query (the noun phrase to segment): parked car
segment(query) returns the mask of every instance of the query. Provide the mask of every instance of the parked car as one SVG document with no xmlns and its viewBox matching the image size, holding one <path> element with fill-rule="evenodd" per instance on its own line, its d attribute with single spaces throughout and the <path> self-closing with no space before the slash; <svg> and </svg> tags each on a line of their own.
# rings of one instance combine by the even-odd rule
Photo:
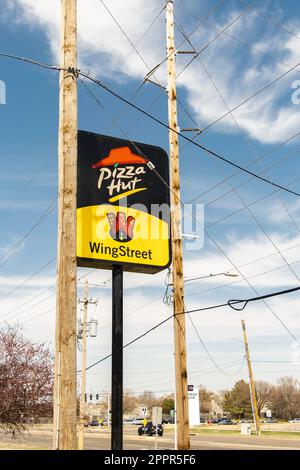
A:
<svg viewBox="0 0 300 470">
<path fill-rule="evenodd" d="M 143 425 L 144 421 L 144 418 L 135 418 L 137 419 L 133 419 L 132 424 L 135 425 Z"/>
<path fill-rule="evenodd" d="M 278 423 L 278 420 L 275 418 L 268 418 L 263 421 L 263 422 L 267 424 L 267 423 L 270 424 L 274 423 Z"/>
<path fill-rule="evenodd" d="M 216 424 L 218 423 L 220 419 L 218 418 L 212 418 L 208 419 L 207 423 L 210 424 Z"/>
<path fill-rule="evenodd" d="M 231 419 L 227 418 L 223 418 L 221 419 L 216 423 L 219 425 L 234 425 L 237 423 L 234 423 Z"/>
<path fill-rule="evenodd" d="M 162 424 L 172 424 L 174 421 L 175 420 L 171 417 L 166 417 L 162 419 Z"/>
<path fill-rule="evenodd" d="M 97 419 L 94 419 L 88 423 L 88 426 L 93 426 L 91 427 L 97 426 L 101 426 L 103 422 L 99 422 Z"/>
<path fill-rule="evenodd" d="M 111 421 L 109 421 L 106 419 L 102 421 L 102 426 L 108 426 L 109 425 L 110 426 L 111 425 Z"/>
<path fill-rule="evenodd" d="M 300 424 L 300 418 L 296 418 L 289 420 L 289 423 L 296 423 Z"/>
<path fill-rule="evenodd" d="M 154 426 L 152 422 L 150 420 L 146 425 L 146 426 L 143 425 L 138 428 L 138 435 L 140 436 L 145 435 L 152 436 L 156 434 L 156 430 L 157 428 L 157 433 L 159 436 L 163 436 L 163 429 L 162 425 L 160 425 Z"/>
<path fill-rule="evenodd" d="M 123 424 L 133 424 L 133 420 L 131 419 L 124 419 L 123 422 Z"/>
<path fill-rule="evenodd" d="M 200 417 L 200 422 L 201 424 L 205 424 L 206 421 L 205 420 L 203 417 Z"/>
</svg>

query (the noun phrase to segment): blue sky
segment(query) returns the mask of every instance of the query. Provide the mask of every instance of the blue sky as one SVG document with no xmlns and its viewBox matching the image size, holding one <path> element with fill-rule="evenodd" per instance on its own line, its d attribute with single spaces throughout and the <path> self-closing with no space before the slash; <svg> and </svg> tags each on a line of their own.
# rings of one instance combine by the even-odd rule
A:
<svg viewBox="0 0 300 470">
<path fill-rule="evenodd" d="M 1 321 L 22 322 L 27 334 L 35 339 L 53 342 L 55 262 L 50 263 L 44 270 L 12 294 L 9 293 L 56 256 L 56 209 L 52 211 L 7 259 L 10 250 L 36 222 L 57 194 L 58 77 L 56 73 L 23 63 L 0 58 L 0 76 L 7 88 L 6 105 L 0 105 L 1 140 L 0 183 L 0 285 Z M 239 278 L 218 277 L 191 284 L 186 289 L 187 307 L 195 308 L 255 294 L 244 278 L 261 294 L 294 286 L 299 282 L 300 207 L 298 198 L 253 179 L 246 183 L 250 175 L 239 174 L 215 188 L 210 189 L 235 172 L 233 168 L 210 157 L 197 148 L 182 141 L 180 151 L 182 199 L 186 203 L 200 195 L 196 202 L 204 205 L 206 231 L 203 249 L 185 249 L 185 276 L 193 276 L 239 269 Z M 198 59 L 178 77 L 178 95 L 183 106 L 203 129 L 210 124 L 246 98 L 300 62 L 299 44 L 300 30 L 300 5 L 292 1 L 253 2 L 261 11 L 247 11 L 243 1 L 186 1 L 174 2 L 176 21 L 188 34 L 217 5 L 215 11 L 190 38 L 197 51 L 201 49 L 232 21 L 241 15 L 230 28 L 200 54 L 202 63 Z M 247 377 L 246 367 L 241 368 L 243 353 L 240 319 L 245 317 L 254 361 L 289 361 L 273 363 L 254 362 L 256 378 L 275 381 L 280 375 L 299 375 L 299 347 L 266 305 L 257 303 L 250 306 L 241 314 L 227 308 L 209 313 L 194 314 L 193 319 L 205 344 L 224 373 L 215 368 L 187 318 L 188 360 L 190 380 L 216 390 L 231 386 L 239 377 Z M 203 133 L 199 139 L 200 143 L 245 166 L 298 132 L 300 107 L 292 103 L 293 83 L 300 73 L 295 70 L 234 112 L 235 121 L 230 115 Z M 148 70 L 98 0 L 78 0 L 79 18 L 79 64 L 126 97 L 133 96 Z M 48 63 L 58 64 L 59 1 L 2 0 L 0 10 L 0 51 L 33 58 Z M 132 139 L 168 148 L 167 131 L 116 100 L 98 88 L 92 87 L 108 112 L 100 108 L 79 83 L 79 128 L 120 137 L 126 134 Z M 171 390 L 173 362 L 172 323 L 168 324 L 125 352 L 125 384 L 132 389 Z M 163 12 L 140 42 L 141 37 L 163 6 L 164 1 L 126 0 L 121 3 L 113 0 L 106 3 L 152 69 L 163 59 L 165 52 L 165 21 Z M 165 272 L 154 276 L 126 274 L 125 279 L 126 290 L 125 311 L 125 340 L 129 340 L 171 313 L 162 302 Z M 299 139 L 295 138 L 250 167 L 254 171 L 299 192 Z M 92 295 L 100 300 L 94 315 L 100 322 L 99 337 L 90 341 L 89 363 L 105 355 L 110 349 L 110 286 L 104 288 L 93 288 Z M 135 98 L 135 102 L 167 122 L 167 101 L 163 91 L 151 84 L 145 84 Z M 300 341 L 297 294 L 267 302 L 280 317 Z M 88 380 L 88 389 L 96 391 L 108 388 L 110 361 L 91 370 Z M 194 127 L 182 107 L 178 105 L 179 127 Z M 92 283 L 100 283 L 111 276 L 107 270 L 88 275 Z M 190 58 L 177 55 L 177 71 L 181 71 Z M 157 80 L 165 85 L 165 70 L 163 66 L 156 73 Z M 176 26 L 176 44 L 183 40 Z M 111 122 L 117 118 L 120 129 Z M 250 213 L 244 206 L 250 204 Z"/>
</svg>

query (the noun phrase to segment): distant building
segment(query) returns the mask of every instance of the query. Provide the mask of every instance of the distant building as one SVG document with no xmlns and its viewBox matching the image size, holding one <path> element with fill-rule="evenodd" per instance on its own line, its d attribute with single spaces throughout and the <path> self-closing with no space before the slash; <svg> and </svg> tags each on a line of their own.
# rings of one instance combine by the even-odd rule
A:
<svg viewBox="0 0 300 470">
<path fill-rule="evenodd" d="M 216 395 L 214 395 L 211 400 L 211 413 L 210 413 L 212 418 L 221 418 L 224 416 L 224 412 L 223 409 L 220 404 L 220 397 L 219 397 Z"/>
</svg>

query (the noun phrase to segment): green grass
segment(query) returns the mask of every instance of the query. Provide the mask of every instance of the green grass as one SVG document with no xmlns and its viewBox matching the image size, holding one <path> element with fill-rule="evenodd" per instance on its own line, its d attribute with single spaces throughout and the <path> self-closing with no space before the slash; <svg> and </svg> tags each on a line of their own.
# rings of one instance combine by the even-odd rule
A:
<svg viewBox="0 0 300 470">
<path fill-rule="evenodd" d="M 298 438 L 300 441 L 300 432 L 294 431 L 262 431 L 262 435 L 264 436 L 271 437 L 277 438 L 275 437 L 282 438 L 294 438 L 292 439 Z"/>
<path fill-rule="evenodd" d="M 191 428 L 190 433 L 192 434 L 215 435 L 242 435 L 239 429 L 233 430 L 235 429 L 228 429 L 228 430 L 213 428 L 215 429 L 209 428 Z M 300 432 L 294 431 L 262 431 L 261 434 L 264 437 L 282 438 L 293 439 L 298 438 L 300 441 Z M 171 432 L 171 429 L 166 429 L 165 432 Z"/>
<path fill-rule="evenodd" d="M 43 447 L 32 445 L 31 445 L 28 443 L 21 443 L 17 441 L 15 442 L 10 442 L 12 441 L 8 442 L 0 442 L 0 450 L 21 450 L 50 450 L 46 448 L 48 447 Z"/>
<path fill-rule="evenodd" d="M 194 428 L 190 429 L 190 431 L 191 434 L 213 434 L 217 435 L 221 434 L 226 435 L 233 435 L 240 434 L 240 430 L 236 430 L 212 429 L 201 429 L 197 428 L 193 429 Z"/>
</svg>

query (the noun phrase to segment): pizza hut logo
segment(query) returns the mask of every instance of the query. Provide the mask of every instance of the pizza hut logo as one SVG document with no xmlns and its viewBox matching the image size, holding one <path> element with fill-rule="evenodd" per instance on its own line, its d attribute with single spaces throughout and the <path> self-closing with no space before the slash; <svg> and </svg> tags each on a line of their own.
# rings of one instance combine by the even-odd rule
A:
<svg viewBox="0 0 300 470">
<path fill-rule="evenodd" d="M 99 171 L 98 184 L 98 189 L 101 190 L 104 186 L 108 192 L 109 202 L 112 203 L 141 191 L 145 191 L 147 189 L 144 184 L 144 180 L 146 173 L 146 160 L 139 155 L 134 154 L 129 147 L 121 147 L 110 150 L 108 155 L 92 165 L 92 168 Z"/>
<path fill-rule="evenodd" d="M 133 236 L 133 231 L 135 223 L 135 218 L 131 216 L 126 217 L 126 214 L 123 212 L 117 212 L 117 214 L 112 213 L 108 213 L 107 216 L 110 227 L 110 234 L 111 238 L 119 242 L 128 242 L 132 240 Z"/>
</svg>

